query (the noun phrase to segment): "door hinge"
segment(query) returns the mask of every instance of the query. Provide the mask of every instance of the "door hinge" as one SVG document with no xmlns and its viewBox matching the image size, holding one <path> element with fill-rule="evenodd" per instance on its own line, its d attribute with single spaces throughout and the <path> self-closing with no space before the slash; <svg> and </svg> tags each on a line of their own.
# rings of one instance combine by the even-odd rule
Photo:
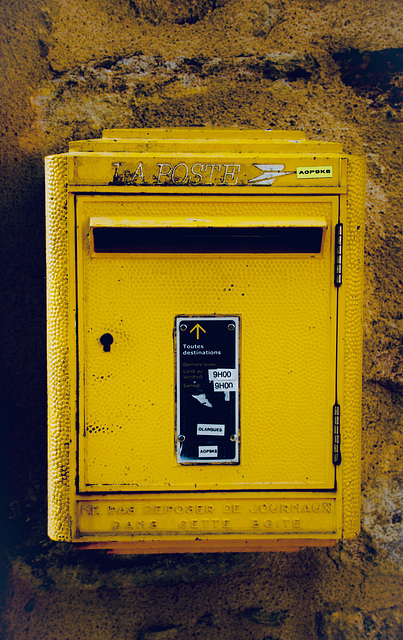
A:
<svg viewBox="0 0 403 640">
<path fill-rule="evenodd" d="M 341 461 L 340 438 L 340 405 L 336 402 L 333 407 L 333 465 L 340 465 Z"/>
<path fill-rule="evenodd" d="M 343 241 L 343 223 L 337 223 L 335 229 L 335 275 L 334 282 L 336 287 L 339 287 L 342 283 L 342 263 Z"/>
</svg>

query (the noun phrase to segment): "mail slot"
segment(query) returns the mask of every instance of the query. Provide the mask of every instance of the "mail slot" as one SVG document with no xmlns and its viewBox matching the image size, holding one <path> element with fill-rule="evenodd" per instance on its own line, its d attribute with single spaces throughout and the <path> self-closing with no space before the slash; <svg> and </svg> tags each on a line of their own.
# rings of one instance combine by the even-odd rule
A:
<svg viewBox="0 0 403 640">
<path fill-rule="evenodd" d="M 215 253 L 220 254 L 229 253 L 233 254 L 244 253 L 319 253 L 321 249 L 323 229 L 319 227 L 274 227 L 246 228 L 239 227 L 207 228 L 177 228 L 109 227 L 105 226 L 93 228 L 93 244 L 95 253 L 199 253 L 204 254 Z"/>
<path fill-rule="evenodd" d="M 355 535 L 359 529 L 360 491 L 360 401 L 363 222 L 365 172 L 363 159 L 344 154 L 339 144 L 307 141 L 302 133 L 191 128 L 166 130 L 109 130 L 99 140 L 72 142 L 68 153 L 46 158 L 48 275 L 49 454 L 49 534 L 52 539 L 71 541 L 84 548 L 105 548 L 116 553 L 144 553 L 200 551 L 294 550 L 305 545 L 325 546 Z"/>
</svg>

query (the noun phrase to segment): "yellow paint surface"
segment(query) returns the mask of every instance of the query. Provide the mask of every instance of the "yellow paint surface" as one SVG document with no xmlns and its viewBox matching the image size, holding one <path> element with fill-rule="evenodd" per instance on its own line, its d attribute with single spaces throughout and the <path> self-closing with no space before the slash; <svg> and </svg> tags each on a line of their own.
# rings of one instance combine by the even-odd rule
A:
<svg viewBox="0 0 403 640">
<path fill-rule="evenodd" d="M 338 218 L 338 198 L 293 198 L 231 197 L 185 198 L 151 197 L 78 197 L 79 237 L 83 244 L 78 307 L 82 380 L 81 428 L 79 446 L 81 455 L 80 486 L 81 490 L 165 490 L 275 488 L 333 488 L 334 476 L 331 453 L 332 415 L 330 408 L 335 401 L 336 292 L 333 282 L 332 230 Z M 175 368 L 173 330 L 177 315 L 239 315 L 241 317 L 241 464 L 236 466 L 185 467 L 177 464 L 174 445 L 175 423 Z M 105 215 L 105 227 L 118 215 L 127 225 L 250 226 L 324 225 L 323 251 L 318 255 L 290 254 L 227 255 L 223 254 L 173 255 L 92 254 L 87 232 L 93 215 L 99 223 Z M 107 332 L 115 337 L 110 352 L 104 352 L 98 338 Z"/>
</svg>

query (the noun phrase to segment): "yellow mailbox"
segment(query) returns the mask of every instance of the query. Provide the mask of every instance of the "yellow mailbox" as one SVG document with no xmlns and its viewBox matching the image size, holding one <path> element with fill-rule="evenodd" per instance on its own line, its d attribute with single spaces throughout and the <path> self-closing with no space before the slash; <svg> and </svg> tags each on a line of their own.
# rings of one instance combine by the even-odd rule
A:
<svg viewBox="0 0 403 640">
<path fill-rule="evenodd" d="M 100 140 L 72 142 L 68 153 L 46 158 L 47 200 L 49 419 L 49 537 L 122 553 L 296 549 L 304 545 L 330 545 L 359 531 L 360 489 L 360 428 L 364 166 L 363 159 L 344 154 L 339 144 L 307 141 L 301 132 L 205 129 L 106 130 Z"/>
</svg>

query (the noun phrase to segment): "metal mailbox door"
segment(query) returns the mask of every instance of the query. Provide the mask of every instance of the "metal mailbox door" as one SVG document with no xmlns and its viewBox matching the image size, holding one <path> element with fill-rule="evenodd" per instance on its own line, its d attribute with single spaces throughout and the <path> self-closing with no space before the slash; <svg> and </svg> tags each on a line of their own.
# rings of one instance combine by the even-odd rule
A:
<svg viewBox="0 0 403 640">
<path fill-rule="evenodd" d="M 77 200 L 77 272 L 79 411 L 79 491 L 143 491 L 331 489 L 334 485 L 332 409 L 336 399 L 337 291 L 334 285 L 335 227 L 339 220 L 339 202 L 337 196 L 156 196 L 78 195 Z M 178 333 L 183 319 L 206 328 L 216 317 L 235 324 L 233 358 L 222 365 L 208 354 L 195 357 L 193 371 L 204 379 L 204 394 L 210 405 L 219 400 L 225 410 L 225 396 L 214 389 L 213 371 L 229 370 L 237 392 L 233 424 L 226 426 L 227 417 L 209 419 L 208 409 L 191 427 L 195 445 L 185 461 L 182 436 L 190 434 L 181 430 L 181 403 L 184 396 L 176 391 L 179 383 Z M 219 452 L 220 429 L 234 446 L 221 456 Z M 194 332 L 187 346 L 202 344 L 203 333 Z M 213 424 L 217 440 L 202 440 Z"/>
</svg>

